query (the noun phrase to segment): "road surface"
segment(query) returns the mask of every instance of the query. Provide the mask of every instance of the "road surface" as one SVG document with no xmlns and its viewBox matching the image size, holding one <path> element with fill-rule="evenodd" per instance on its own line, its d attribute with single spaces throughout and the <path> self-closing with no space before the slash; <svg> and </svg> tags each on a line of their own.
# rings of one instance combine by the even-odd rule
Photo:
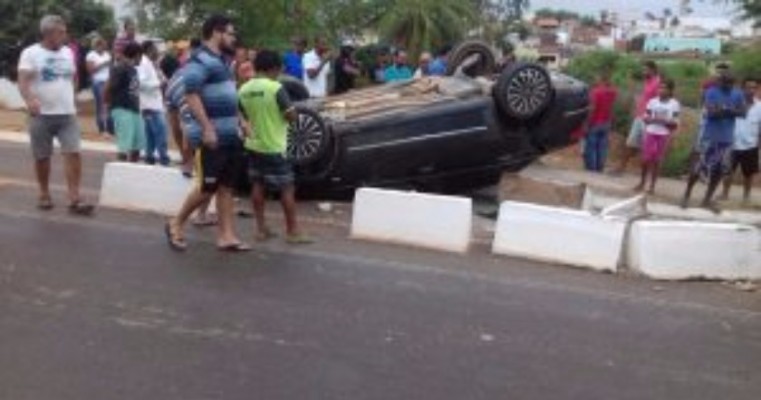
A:
<svg viewBox="0 0 761 400">
<path fill-rule="evenodd" d="M 716 283 L 657 283 L 634 277 L 607 275 L 490 256 L 482 245 L 463 257 L 349 241 L 340 223 L 312 223 L 309 228 L 320 240 L 315 245 L 294 248 L 277 241 L 261 245 L 249 255 L 228 255 L 215 252 L 210 232 L 193 232 L 190 252 L 181 255 L 167 250 L 159 217 L 103 210 L 92 220 L 66 216 L 59 191 L 59 207 L 49 214 L 36 212 L 25 147 L 0 142 L 0 400 L 151 399 L 379 399 L 492 399 L 758 399 L 761 392 L 761 296 Z M 88 154 L 85 185 L 96 194 L 104 156 Z M 249 235 L 249 221 L 241 221 L 242 229 Z"/>
</svg>

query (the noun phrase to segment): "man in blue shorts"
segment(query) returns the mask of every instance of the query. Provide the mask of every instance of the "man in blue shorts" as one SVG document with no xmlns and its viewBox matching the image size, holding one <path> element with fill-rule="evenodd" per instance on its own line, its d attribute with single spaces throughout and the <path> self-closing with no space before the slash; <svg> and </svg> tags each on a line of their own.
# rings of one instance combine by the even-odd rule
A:
<svg viewBox="0 0 761 400">
<path fill-rule="evenodd" d="M 185 99 L 193 122 L 185 127 L 189 141 L 196 149 L 196 165 L 198 184 L 188 196 L 177 216 L 166 223 L 165 231 L 170 248 L 182 252 L 188 247 L 184 237 L 184 226 L 192 214 L 202 205 L 216 195 L 219 219 L 218 225 L 217 248 L 222 251 L 248 251 L 252 249 L 240 241 L 234 230 L 234 212 L 233 189 L 243 168 L 242 143 L 238 133 L 238 100 L 234 78 L 224 58 L 224 53 L 234 49 L 235 39 L 235 30 L 230 20 L 223 16 L 211 16 L 203 25 L 203 46 L 191 56 L 182 73 L 185 89 Z"/>
</svg>

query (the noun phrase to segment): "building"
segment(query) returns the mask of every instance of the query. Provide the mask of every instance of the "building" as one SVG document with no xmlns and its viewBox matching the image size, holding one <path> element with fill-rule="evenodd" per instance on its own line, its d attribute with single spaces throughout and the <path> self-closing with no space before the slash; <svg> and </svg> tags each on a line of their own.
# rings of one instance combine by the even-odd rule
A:
<svg viewBox="0 0 761 400">
<path fill-rule="evenodd" d="M 721 55 L 722 43 L 719 38 L 700 38 L 678 37 L 648 37 L 645 41 L 643 51 L 646 53 L 690 53 L 698 55 L 708 56 Z"/>
</svg>

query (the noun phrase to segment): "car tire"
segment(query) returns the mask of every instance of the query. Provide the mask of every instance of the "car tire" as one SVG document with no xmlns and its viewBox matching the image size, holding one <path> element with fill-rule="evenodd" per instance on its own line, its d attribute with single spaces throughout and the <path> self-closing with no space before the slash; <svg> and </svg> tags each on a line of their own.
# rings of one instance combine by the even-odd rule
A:
<svg viewBox="0 0 761 400">
<path fill-rule="evenodd" d="M 330 133 L 324 121 L 318 113 L 306 107 L 296 107 L 296 119 L 289 123 L 288 132 L 287 156 L 294 166 L 305 166 L 316 162 L 322 158 L 328 151 L 330 140 Z"/>
<path fill-rule="evenodd" d="M 449 54 L 447 66 L 447 75 L 451 76 L 455 75 L 462 64 L 474 55 L 480 55 L 481 59 L 473 66 L 462 69 L 464 74 L 472 78 L 480 76 L 489 76 L 494 74 L 497 69 L 497 61 L 493 50 L 487 43 L 477 40 L 470 40 L 459 43 Z"/>
<path fill-rule="evenodd" d="M 521 63 L 516 63 L 510 65 L 502 72 L 493 89 L 493 93 L 498 108 L 506 117 L 522 121 L 532 120 L 540 116 L 550 105 L 554 97 L 554 92 L 551 78 L 547 70 L 537 64 Z"/>
<path fill-rule="evenodd" d="M 299 102 L 304 101 L 310 98 L 309 92 L 305 85 L 300 81 L 292 77 L 288 76 L 283 76 L 279 78 L 279 81 L 283 86 L 288 95 L 290 100 L 294 102 Z"/>
</svg>

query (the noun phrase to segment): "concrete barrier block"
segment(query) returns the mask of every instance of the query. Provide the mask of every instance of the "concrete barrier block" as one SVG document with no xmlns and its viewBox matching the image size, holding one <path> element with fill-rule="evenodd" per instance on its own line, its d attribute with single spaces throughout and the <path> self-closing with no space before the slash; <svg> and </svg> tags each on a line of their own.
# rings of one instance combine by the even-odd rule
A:
<svg viewBox="0 0 761 400">
<path fill-rule="evenodd" d="M 114 162 L 106 164 L 103 175 L 100 196 L 100 206 L 106 207 L 138 211 L 153 212 L 166 215 L 174 215 L 179 209 L 186 197 L 193 187 L 194 181 L 183 176 L 178 169 L 129 163 Z"/>
<path fill-rule="evenodd" d="M 505 202 L 501 205 L 492 252 L 497 254 L 521 257 L 539 261 L 558 263 L 602 271 L 616 271 L 621 256 L 627 223 L 626 219 L 615 217 L 600 217 L 585 211 L 572 210 L 514 202 Z"/>
<path fill-rule="evenodd" d="M 619 217 L 629 219 L 644 217 L 648 214 L 647 205 L 647 199 L 645 195 L 640 195 L 612 204 L 601 211 L 600 215 L 604 217 Z"/>
<path fill-rule="evenodd" d="M 652 278 L 668 280 L 693 279 L 697 278 L 734 280 L 739 279 L 761 279 L 761 234 L 754 226 L 734 224 L 675 221 L 640 221 L 634 223 L 630 235 L 628 255 L 630 268 Z"/>
<path fill-rule="evenodd" d="M 468 198 L 366 188 L 357 190 L 355 197 L 351 230 L 352 238 L 416 246 L 454 252 L 466 252 L 469 247 L 472 231 L 472 201 Z"/>
</svg>

